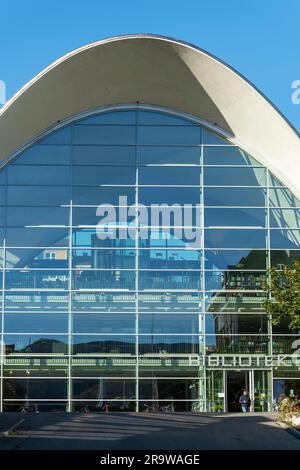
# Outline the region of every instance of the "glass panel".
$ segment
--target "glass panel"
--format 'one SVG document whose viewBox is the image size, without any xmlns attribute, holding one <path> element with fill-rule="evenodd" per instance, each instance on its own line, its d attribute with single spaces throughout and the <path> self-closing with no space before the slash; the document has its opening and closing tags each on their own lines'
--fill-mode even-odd
<svg viewBox="0 0 300 470">
<path fill-rule="evenodd" d="M 281 209 L 270 209 L 270 227 L 279 228 L 300 228 L 300 210 L 294 209 Z"/>
<path fill-rule="evenodd" d="M 280 399 L 284 396 L 294 398 L 299 397 L 300 393 L 300 382 L 299 378 L 295 378 L 291 379 L 287 379 L 275 380 L 274 383 L 274 397 L 278 403 L 278 399 Z"/>
<path fill-rule="evenodd" d="M 122 354 L 135 354 L 135 336 L 123 335 L 118 336 L 114 335 L 104 335 L 100 336 L 90 335 L 73 335 L 73 354 L 93 354 L 97 353 Z"/>
<path fill-rule="evenodd" d="M 284 188 L 280 189 L 271 189 L 269 190 L 269 194 L 270 206 L 273 207 L 300 207 L 300 202 L 291 192 L 288 188 Z"/>
<path fill-rule="evenodd" d="M 201 289 L 201 280 L 198 272 L 189 271 L 156 271 L 139 271 L 139 287 L 141 290 L 166 289 L 189 290 L 192 289 Z"/>
<path fill-rule="evenodd" d="M 70 190 L 68 187 L 42 186 L 7 186 L 7 205 L 26 206 L 55 206 L 66 205 L 70 203 Z"/>
<path fill-rule="evenodd" d="M 244 313 L 244 314 L 217 313 L 213 315 L 206 314 L 205 318 L 205 322 L 206 334 L 268 334 L 268 324 L 267 315 L 259 314 L 261 315 L 249 314 Z"/>
<path fill-rule="evenodd" d="M 179 400 L 190 400 L 198 397 L 198 388 L 199 384 L 197 379 L 172 379 L 171 381 L 166 379 L 156 379 L 152 380 L 139 380 L 139 399 L 170 400 L 176 399 Z"/>
<path fill-rule="evenodd" d="M 73 259 L 72 264 L 73 268 L 77 268 L 86 269 L 90 268 L 93 269 L 107 269 L 111 268 L 113 269 L 117 268 L 124 269 L 135 269 L 135 259 L 136 253 L 134 249 L 116 249 L 112 248 L 102 249 L 89 249 L 88 247 L 85 249 L 79 249 L 73 250 Z"/>
<path fill-rule="evenodd" d="M 40 166 L 42 165 L 33 166 L 35 165 L 28 165 L 24 166 L 20 165 L 9 165 L 7 169 L 7 183 L 11 185 L 70 185 L 70 167 L 66 166 L 46 165 Z"/>
<path fill-rule="evenodd" d="M 3 375 L 7 377 L 25 377 L 29 379 L 31 377 L 64 377 L 68 375 L 68 359 L 65 357 L 28 357 L 16 357 L 10 356 L 5 358 Z"/>
<path fill-rule="evenodd" d="M 6 221 L 5 217 L 6 213 L 6 208 L 2 206 L 0 206 L 0 226 L 4 226 Z"/>
<path fill-rule="evenodd" d="M 139 146 L 137 150 L 138 152 L 138 159 L 139 165 L 160 164 L 160 165 L 169 164 L 174 164 L 189 165 L 187 164 L 200 165 L 200 147 L 186 147 L 182 146 L 178 147 L 174 146 L 166 146 L 162 147 L 156 146 L 149 146 L 147 147 Z"/>
<path fill-rule="evenodd" d="M 103 226 L 107 226 L 107 217 L 110 217 L 111 223 L 112 226 L 120 225 L 124 225 L 128 226 L 130 223 L 134 223 L 135 218 L 135 214 L 132 209 L 129 213 L 128 208 L 122 207 L 121 208 L 117 207 L 102 207 L 100 213 L 97 207 L 74 207 L 72 213 L 72 222 L 73 226 L 94 226 L 102 224 L 103 220 Z"/>
<path fill-rule="evenodd" d="M 120 357 L 116 356 L 116 357 L 79 357 L 71 358 L 71 373 L 73 377 L 114 377 L 135 377 L 136 371 L 136 359 L 128 357 Z"/>
<path fill-rule="evenodd" d="M 62 379 L 51 380 L 37 379 L 32 380 L 28 379 L 5 379 L 3 382 L 3 398 L 10 399 L 33 399 L 31 398 L 40 399 L 62 399 L 67 398 L 67 381 Z"/>
<path fill-rule="evenodd" d="M 162 313 L 163 312 L 167 312 L 182 313 L 187 312 L 191 313 L 195 312 L 198 313 L 201 308 L 202 294 L 195 292 L 151 292 L 147 293 L 139 293 L 138 298 L 139 306 L 139 310 L 141 313 L 154 312 Z"/>
<path fill-rule="evenodd" d="M 64 289 L 68 289 L 69 272 L 57 270 L 53 271 L 39 270 L 21 270 L 23 271 L 15 270 L 10 271 L 6 271 L 5 284 L 5 289 Z"/>
<path fill-rule="evenodd" d="M 71 126 L 66 126 L 62 128 L 50 133 L 45 137 L 38 142 L 41 144 L 70 144 L 71 142 Z"/>
<path fill-rule="evenodd" d="M 222 370 L 207 370 L 207 411 L 212 412 L 221 412 L 225 411 L 224 404 L 225 391 L 224 388 L 224 374 Z"/>
<path fill-rule="evenodd" d="M 73 165 L 129 165 L 134 166 L 136 162 L 136 146 L 91 146 L 93 145 L 85 146 L 81 146 L 73 145 L 72 159 Z"/>
<path fill-rule="evenodd" d="M 135 313 L 121 314 L 112 313 L 108 314 L 100 313 L 73 313 L 73 333 L 120 333 L 135 334 Z"/>
<path fill-rule="evenodd" d="M 270 230 L 270 238 L 271 248 L 299 249 L 300 247 L 300 231 L 298 230 L 286 230 L 272 229 L 274 230 Z"/>
<path fill-rule="evenodd" d="M 0 186 L 0 205 L 5 205 L 6 203 L 6 188 L 4 186 Z M 1 171 L 0 173 L 1 175 Z"/>
<path fill-rule="evenodd" d="M 69 224 L 69 209 L 65 207 L 9 207 L 7 210 L 7 226 L 37 226 L 44 225 L 61 226 L 61 225 L 65 226 Z M 0 216 L 0 222 L 1 220 L 1 214 Z"/>
<path fill-rule="evenodd" d="M 136 116 L 137 112 L 134 110 L 130 111 L 126 110 L 116 110 L 114 111 L 106 111 L 102 113 L 92 115 L 86 118 L 81 119 L 76 123 L 81 125 L 92 124 L 104 124 L 123 125 L 130 124 L 134 125 L 136 122 Z"/>
<path fill-rule="evenodd" d="M 237 147 L 231 146 L 216 147 L 210 146 L 208 147 L 204 147 L 203 150 L 204 165 L 232 165 L 255 166 L 261 166 L 258 162 L 245 152 Z"/>
<path fill-rule="evenodd" d="M 61 249 L 53 248 L 44 249 L 38 248 L 6 248 L 6 268 L 29 268 L 64 269 L 68 268 L 68 254 L 69 250 L 66 248 Z"/>
<path fill-rule="evenodd" d="M 200 185 L 200 168 L 190 167 L 176 167 L 172 166 L 168 167 L 158 167 L 141 167 L 139 170 L 139 185 L 181 185 L 185 186 L 192 185 Z"/>
<path fill-rule="evenodd" d="M 152 250 L 143 249 L 139 250 L 139 265 L 140 269 L 200 269 L 200 252 L 197 250 L 183 250 L 158 248 L 156 249 L 150 249 Z"/>
<path fill-rule="evenodd" d="M 105 271 L 81 270 L 76 270 L 73 275 L 72 282 L 72 289 L 122 289 L 133 290 L 135 287 L 135 271 L 106 270 Z"/>
<path fill-rule="evenodd" d="M 193 377 L 197 378 L 199 375 L 199 363 L 197 357 L 193 358 L 189 356 L 190 357 L 172 357 L 168 356 L 167 358 L 154 356 L 155 357 L 145 357 L 139 357 L 139 377 Z"/>
<path fill-rule="evenodd" d="M 204 128 L 202 130 L 203 145 L 232 145 L 231 143 L 215 133 L 211 132 Z"/>
<path fill-rule="evenodd" d="M 132 231 L 128 231 L 126 227 L 121 228 L 119 232 L 117 228 L 99 228 L 79 229 L 73 230 L 73 238 L 72 242 L 74 247 L 85 247 L 94 249 L 95 248 L 103 248 L 107 249 L 120 248 L 131 248 L 135 246 L 135 233 L 133 228 Z M 108 235 L 102 239 L 98 237 L 99 233 L 101 237 L 102 232 Z M 122 236 L 118 237 L 120 234 L 122 231 Z"/>
<path fill-rule="evenodd" d="M 238 204 L 239 206 L 260 207 L 264 207 L 266 204 L 266 193 L 264 189 L 248 188 L 219 188 L 205 188 L 204 193 L 204 202 L 205 206 L 235 206 Z"/>
<path fill-rule="evenodd" d="M 69 228 L 57 228 L 47 227 L 43 228 L 29 227 L 24 228 L 8 228 L 6 232 L 7 238 L 6 237 L 8 247 L 39 247 L 56 246 L 63 247 L 68 245 L 69 232 Z"/>
<path fill-rule="evenodd" d="M 35 413 L 44 412 L 66 412 L 68 407 L 66 401 L 62 402 L 57 401 L 57 400 L 53 402 L 49 401 L 35 401 L 29 400 L 23 401 L 19 400 L 17 401 L 3 401 L 3 407 L 4 411 L 21 412 L 25 411 L 30 412 L 37 412 Z"/>
<path fill-rule="evenodd" d="M 267 230 L 257 230 L 245 229 L 235 230 L 209 229 L 205 229 L 205 247 L 208 248 L 266 248 L 267 238 Z"/>
<path fill-rule="evenodd" d="M 191 354 L 198 354 L 200 351 L 200 346 L 199 342 L 203 343 L 203 338 L 200 340 L 198 336 L 176 336 L 148 335 L 144 335 L 139 337 L 139 354 L 148 354 L 152 353 L 159 354 L 178 354 L 182 353 Z"/>
<path fill-rule="evenodd" d="M 154 249 L 161 248 L 168 248 L 195 249 L 199 249 L 201 245 L 202 232 L 200 228 L 189 228 L 185 227 L 183 228 L 179 227 L 174 229 L 172 228 L 156 229 L 145 229 L 140 233 L 139 242 L 139 246 L 142 248 L 150 248 Z"/>
<path fill-rule="evenodd" d="M 243 292 L 229 293 L 218 292 L 214 293 L 206 294 L 206 312 L 221 312 L 225 313 L 230 312 L 264 312 L 262 305 L 266 298 L 266 294 L 262 293 L 251 293 Z"/>
<path fill-rule="evenodd" d="M 109 412 L 136 412 L 136 403 L 132 398 L 131 400 L 127 399 L 120 401 L 115 399 L 108 401 L 90 400 L 86 401 L 82 400 L 78 401 L 74 401 L 71 403 L 72 411 L 77 413 L 80 412 L 105 412 L 106 410 Z"/>
<path fill-rule="evenodd" d="M 159 313 L 152 314 L 144 314 L 139 316 L 139 332 L 145 334 L 194 334 L 203 333 L 201 326 L 201 317 L 198 315 L 192 315 L 187 313 L 174 315 L 175 314 L 157 314 Z"/>
<path fill-rule="evenodd" d="M 18 291 L 8 291 L 5 295 L 5 306 L 6 310 L 17 310 L 22 309 L 39 311 L 68 310 L 68 293 L 59 291 Z"/>
<path fill-rule="evenodd" d="M 140 232 L 143 233 L 145 227 L 147 226 L 158 227 L 164 229 L 164 227 L 176 227 L 180 228 L 182 232 L 189 231 L 188 227 L 201 227 L 202 221 L 202 211 L 199 206 L 192 207 L 191 205 L 182 206 L 178 204 L 170 205 L 163 204 L 159 205 L 152 204 L 150 209 L 141 208 L 138 220 L 139 225 L 141 228 Z M 129 217 L 126 218 L 130 220 Z M 134 223 L 134 219 L 132 223 Z"/>
<path fill-rule="evenodd" d="M 182 412 L 194 412 L 196 413 L 203 410 L 202 405 L 203 407 L 203 400 L 199 399 L 196 399 L 187 401 L 181 400 L 157 400 L 149 401 L 143 400 L 139 401 L 139 412 L 161 412 L 165 413 Z"/>
<path fill-rule="evenodd" d="M 286 265 L 290 266 L 296 261 L 300 262 L 300 251 L 288 250 L 271 250 L 271 265 L 279 268 L 283 266 L 281 265 Z"/>
<path fill-rule="evenodd" d="M 135 303 L 136 301 L 134 293 L 118 292 L 90 292 L 88 291 L 80 292 L 79 291 L 72 294 L 72 307 L 74 311 L 79 311 L 83 310 L 87 311 L 110 312 L 130 312 L 135 311 Z"/>
<path fill-rule="evenodd" d="M 299 347 L 299 335 L 295 335 L 297 336 L 274 336 L 272 337 L 273 345 L 273 354 L 287 354 L 291 355 L 296 354 Z"/>
<path fill-rule="evenodd" d="M 210 290 L 261 290 L 263 285 L 266 283 L 266 274 L 259 272 L 231 271 L 227 271 L 223 272 L 205 272 L 205 290 Z"/>
<path fill-rule="evenodd" d="M 90 186 L 97 185 L 95 186 L 108 185 L 135 185 L 135 168 L 129 167 L 124 167 L 118 166 L 118 168 L 112 166 L 112 167 L 107 166 L 103 167 L 99 166 L 82 166 L 73 166 L 72 173 L 72 179 L 73 185 L 85 185 Z"/>
<path fill-rule="evenodd" d="M 135 134 L 136 130 L 135 126 L 119 126 L 116 133 L 116 128 L 112 125 L 107 125 L 103 126 L 97 125 L 74 125 L 73 130 L 73 144 L 90 145 L 135 145 Z"/>
<path fill-rule="evenodd" d="M 190 125 L 188 126 L 175 127 L 169 126 L 141 126 L 137 128 L 137 141 L 138 145 L 198 145 L 202 142 L 200 141 L 201 133 L 199 127 Z"/>
<path fill-rule="evenodd" d="M 269 171 L 269 185 L 272 186 L 284 186 L 284 184 L 276 177 L 271 173 Z"/>
<path fill-rule="evenodd" d="M 248 168 L 226 167 L 204 167 L 204 185 L 219 186 L 266 186 L 266 173 L 264 168 Z"/>
<path fill-rule="evenodd" d="M 268 350 L 269 340 L 267 336 L 241 336 L 219 335 L 206 335 L 206 347 L 210 353 L 225 354 L 268 354 Z"/>
<path fill-rule="evenodd" d="M 5 353 L 6 355 L 15 354 L 15 353 L 20 354 L 50 354 L 48 353 L 57 354 L 67 354 L 67 336 L 61 335 L 54 335 L 40 336 L 31 334 L 29 335 L 8 335 L 4 335 Z"/>
<path fill-rule="evenodd" d="M 4 228 L 2 227 L 0 227 L 0 246 L 2 245 L 3 247 L 4 237 Z M 2 251 L 1 249 L 0 252 Z"/>
<path fill-rule="evenodd" d="M 0 248 L 0 268 L 3 268 L 4 262 L 4 249 Z"/>
<path fill-rule="evenodd" d="M 111 188 L 107 187 L 87 187 L 83 186 L 79 187 L 73 187 L 72 190 L 73 205 L 93 205 L 96 209 L 100 204 L 111 205 L 120 205 L 120 197 L 122 196 L 121 202 L 126 196 L 127 200 L 127 205 L 131 205 L 134 204 L 135 198 L 135 189 L 126 187 L 115 187 Z"/>
<path fill-rule="evenodd" d="M 71 146 L 65 145 L 41 145 L 35 144 L 24 151 L 11 163 L 14 165 L 55 165 L 66 165 L 70 164 L 71 158 Z"/>
<path fill-rule="evenodd" d="M 63 313 L 48 313 L 4 313 L 4 332 L 7 333 L 68 333 L 68 315 Z"/>
<path fill-rule="evenodd" d="M 177 188 L 159 188 L 159 192 L 157 188 L 149 188 L 143 187 L 139 189 L 139 203 L 143 204 L 147 206 L 153 204 L 191 204 L 193 205 L 200 204 L 200 196 L 201 192 L 200 188 L 189 188 L 183 187 L 179 192 Z"/>
<path fill-rule="evenodd" d="M 238 227 L 256 227 L 260 228 L 266 226 L 266 211 L 263 209 L 235 208 L 231 209 L 226 208 L 218 209 L 211 209 L 205 209 L 204 214 L 206 227 L 224 227 L 229 226 Z"/>
<path fill-rule="evenodd" d="M 173 115 L 158 111 L 153 111 L 147 110 L 143 111 L 138 109 L 137 114 L 137 123 L 140 125 L 162 125 L 187 126 L 187 125 L 194 126 L 195 124 L 188 120 L 180 116 Z"/>
<path fill-rule="evenodd" d="M 73 389 L 73 399 L 96 399 L 100 401 L 104 399 L 118 399 L 122 400 L 135 398 L 135 381 L 126 379 L 111 379 L 107 380 L 100 377 L 101 378 L 95 379 L 84 379 L 86 380 L 77 379 L 72 381 Z"/>
<path fill-rule="evenodd" d="M 264 270 L 267 266 L 267 252 L 262 250 L 205 250 L 205 269 L 231 269 L 238 270 L 236 269 L 249 270 L 260 269 Z"/>
</svg>

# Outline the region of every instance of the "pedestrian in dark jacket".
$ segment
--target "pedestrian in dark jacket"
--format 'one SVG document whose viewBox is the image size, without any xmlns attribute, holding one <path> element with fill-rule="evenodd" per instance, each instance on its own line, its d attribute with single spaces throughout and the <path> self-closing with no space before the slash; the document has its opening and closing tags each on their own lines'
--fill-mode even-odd
<svg viewBox="0 0 300 470">
<path fill-rule="evenodd" d="M 244 390 L 242 395 L 241 395 L 239 399 L 239 403 L 243 412 L 248 412 L 250 411 L 251 401 L 250 397 L 248 394 L 247 390 Z"/>
</svg>

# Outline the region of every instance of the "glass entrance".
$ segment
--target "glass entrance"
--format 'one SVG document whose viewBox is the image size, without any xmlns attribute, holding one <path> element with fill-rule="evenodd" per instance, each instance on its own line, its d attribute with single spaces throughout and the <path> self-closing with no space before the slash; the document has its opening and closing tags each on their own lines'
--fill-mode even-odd
<svg viewBox="0 0 300 470">
<path fill-rule="evenodd" d="M 227 407 L 226 411 L 231 412 L 241 412 L 241 407 L 239 403 L 239 399 L 243 392 L 243 390 L 247 390 L 251 397 L 250 386 L 250 382 L 249 378 L 250 372 L 248 371 L 232 370 L 234 371 L 227 371 L 226 376 L 226 403 Z"/>
<path fill-rule="evenodd" d="M 251 412 L 264 412 L 271 411 L 272 397 L 271 375 L 271 371 L 265 370 L 227 370 L 225 373 L 225 411 L 232 412 L 241 412 L 241 408 L 239 403 L 239 399 L 244 389 L 247 390 L 251 400 Z"/>
</svg>

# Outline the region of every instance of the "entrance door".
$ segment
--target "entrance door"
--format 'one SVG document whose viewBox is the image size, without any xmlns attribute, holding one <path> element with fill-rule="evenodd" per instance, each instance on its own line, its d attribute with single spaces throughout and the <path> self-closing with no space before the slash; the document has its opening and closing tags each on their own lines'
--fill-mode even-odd
<svg viewBox="0 0 300 470">
<path fill-rule="evenodd" d="M 239 399 L 244 389 L 246 389 L 250 395 L 249 371 L 231 370 L 233 371 L 227 371 L 226 376 L 226 398 L 227 410 L 225 411 L 232 412 L 240 412 L 241 408 L 239 403 Z"/>
</svg>

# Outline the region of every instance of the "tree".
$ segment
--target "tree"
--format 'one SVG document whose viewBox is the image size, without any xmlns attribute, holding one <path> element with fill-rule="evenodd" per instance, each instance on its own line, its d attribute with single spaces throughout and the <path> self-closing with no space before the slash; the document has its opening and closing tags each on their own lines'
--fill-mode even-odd
<svg viewBox="0 0 300 470">
<path fill-rule="evenodd" d="M 279 270 L 275 268 L 271 268 L 268 272 L 268 282 L 263 286 L 265 291 L 269 293 L 269 298 L 265 301 L 263 305 L 267 313 L 271 315 L 273 324 L 275 325 L 279 324 L 281 320 L 286 319 L 288 322 L 288 327 L 296 332 L 300 334 L 300 262 L 294 262 L 291 267 L 285 265 Z"/>
</svg>

